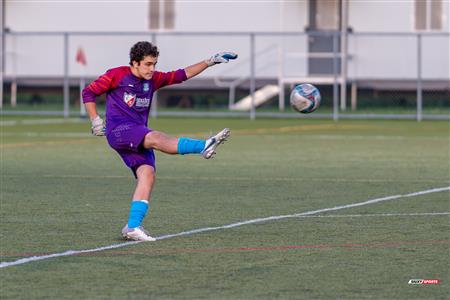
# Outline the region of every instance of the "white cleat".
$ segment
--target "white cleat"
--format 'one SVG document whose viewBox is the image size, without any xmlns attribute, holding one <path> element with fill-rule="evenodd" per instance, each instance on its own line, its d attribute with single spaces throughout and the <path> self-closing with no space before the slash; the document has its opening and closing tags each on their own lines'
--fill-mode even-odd
<svg viewBox="0 0 450 300">
<path fill-rule="evenodd" d="M 128 225 L 124 225 L 126 226 L 122 229 L 122 236 L 126 239 L 138 241 L 156 241 L 156 239 L 150 236 L 148 232 L 145 230 L 143 226 L 141 226 L 134 228 L 129 228 Z"/>
<path fill-rule="evenodd" d="M 226 128 L 225 128 L 214 136 L 213 136 L 207 140 L 206 141 L 204 150 L 201 152 L 202 156 L 206 159 L 210 159 L 216 152 L 215 151 L 218 146 L 226 141 L 226 140 L 230 135 L 230 129 Z"/>
</svg>

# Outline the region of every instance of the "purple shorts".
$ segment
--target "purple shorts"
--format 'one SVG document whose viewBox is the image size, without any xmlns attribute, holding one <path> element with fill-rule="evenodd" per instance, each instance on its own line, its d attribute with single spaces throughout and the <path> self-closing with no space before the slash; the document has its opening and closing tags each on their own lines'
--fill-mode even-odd
<svg viewBox="0 0 450 300">
<path fill-rule="evenodd" d="M 116 150 L 123 160 L 126 165 L 132 170 L 135 177 L 137 168 L 142 165 L 150 165 L 156 170 L 154 153 L 152 149 L 146 149 L 142 147 L 142 142 L 148 132 L 152 130 L 143 125 L 127 124 L 121 124 L 112 130 L 107 136 L 108 144 L 115 150 Z"/>
</svg>

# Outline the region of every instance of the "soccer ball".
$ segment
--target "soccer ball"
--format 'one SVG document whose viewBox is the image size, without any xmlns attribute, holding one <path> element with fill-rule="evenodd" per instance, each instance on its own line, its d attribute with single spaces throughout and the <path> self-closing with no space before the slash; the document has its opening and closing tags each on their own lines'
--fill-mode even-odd
<svg viewBox="0 0 450 300">
<path fill-rule="evenodd" d="M 290 97 L 290 103 L 293 108 L 297 111 L 301 113 L 310 113 L 316 110 L 319 106 L 321 102 L 321 96 L 319 91 L 313 84 L 303 83 L 305 84 L 300 84 L 296 86 L 292 91 Z"/>
</svg>

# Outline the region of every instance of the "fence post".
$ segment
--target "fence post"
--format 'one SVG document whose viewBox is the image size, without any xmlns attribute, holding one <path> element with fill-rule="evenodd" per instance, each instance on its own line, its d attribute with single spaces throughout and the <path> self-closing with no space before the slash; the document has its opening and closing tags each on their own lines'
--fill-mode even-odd
<svg viewBox="0 0 450 300">
<path fill-rule="evenodd" d="M 4 40 L 5 42 L 4 31 L 3 27 L 2 25 L 1 36 L 1 50 L 0 57 L 1 55 L 0 64 L 0 105 L 0 109 L 4 108 L 3 107 L 3 87 L 4 67 L 4 55 L 5 51 Z M 5 4 L 1 4 L 0 7 L 3 5 Z"/>
<path fill-rule="evenodd" d="M 334 78 L 333 87 L 333 120 L 336 121 L 339 119 L 338 106 L 339 108 L 338 91 L 338 68 L 337 70 L 338 64 L 338 55 L 337 51 L 338 47 L 338 37 L 337 33 L 333 33 L 333 74 Z"/>
<path fill-rule="evenodd" d="M 279 96 L 279 104 L 278 102 L 279 111 L 285 111 L 284 86 L 283 77 L 284 79 L 284 39 L 282 35 L 279 36 L 278 55 L 278 76 Z"/>
<path fill-rule="evenodd" d="M 348 47 L 348 33 L 347 29 L 348 25 L 348 0 L 341 0 L 341 12 L 342 14 L 341 21 L 340 42 L 341 40 L 340 52 L 341 56 L 340 63 L 341 68 L 340 97 L 340 107 L 342 111 L 345 111 L 347 107 L 347 69 Z"/>
<path fill-rule="evenodd" d="M 422 54 L 421 56 L 422 48 L 421 44 L 422 42 L 422 37 L 420 33 L 418 33 L 417 38 L 417 114 L 416 118 L 418 122 L 422 121 L 422 110 L 423 104 L 422 85 Z"/>
<path fill-rule="evenodd" d="M 0 109 L 4 108 L 3 107 L 3 89 L 5 65 L 5 49 L 6 51 L 5 42 L 5 12 L 5 5 L 6 7 L 5 1 L 2 1 L 1 5 L 0 6 L 0 14 L 2 17 L 2 19 L 0 23 L 1 29 L 1 42 L 0 57 L 1 55 L 0 64 L 0 73 L 1 71 L 0 78 Z"/>
<path fill-rule="evenodd" d="M 68 34 L 66 31 L 64 34 L 64 86 L 63 88 L 64 106 L 63 114 L 64 118 L 70 117 L 69 116 L 69 106 L 70 102 L 69 95 L 69 60 L 68 56 L 69 48 L 69 43 Z"/>
<path fill-rule="evenodd" d="M 250 67 L 250 88 L 251 104 L 250 115 L 250 119 L 253 120 L 255 119 L 255 34 L 251 32 L 250 37 L 250 56 L 251 60 Z"/>
<path fill-rule="evenodd" d="M 234 103 L 235 103 L 236 91 L 236 85 L 235 87 L 234 85 L 229 87 L 229 94 L 228 105 L 228 109 L 231 110 Z"/>
<path fill-rule="evenodd" d="M 157 118 L 158 112 L 157 106 L 158 106 L 158 91 L 154 92 L 152 100 L 150 112 L 150 116 L 155 119 Z M 157 34 L 153 33 L 151 35 L 151 43 L 154 45 L 156 45 L 156 35 Z"/>
</svg>

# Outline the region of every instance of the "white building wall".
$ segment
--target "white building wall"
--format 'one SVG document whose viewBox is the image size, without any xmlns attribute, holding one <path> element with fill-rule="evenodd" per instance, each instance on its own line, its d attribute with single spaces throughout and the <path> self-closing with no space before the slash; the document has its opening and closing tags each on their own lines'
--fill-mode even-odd
<svg viewBox="0 0 450 300">
<path fill-rule="evenodd" d="M 107 0 L 85 1 L 49 1 L 31 0 L 27 1 L 5 0 L 6 10 L 5 26 L 14 31 L 118 31 L 122 32 L 131 31 L 145 31 L 149 29 L 148 21 L 149 1 L 113 1 Z M 281 30 L 302 31 L 306 25 L 306 19 L 307 1 L 267 1 L 255 0 L 233 1 L 188 1 L 178 0 L 175 5 L 175 31 L 182 31 L 269 31 L 277 31 Z"/>
<path fill-rule="evenodd" d="M 308 1 L 269 1 L 251 0 L 247 1 L 177 1 L 176 6 L 176 31 L 185 32 L 236 32 L 247 33 L 303 31 L 307 24 L 307 17 Z M 158 44 L 164 57 L 170 58 L 170 62 L 163 65 L 169 70 L 186 64 L 185 57 L 192 57 L 196 60 L 203 59 L 218 51 L 231 50 L 239 53 L 239 67 L 234 62 L 233 67 L 224 67 L 210 70 L 200 76 L 248 76 L 250 72 L 250 35 L 217 35 L 213 35 L 201 37 L 187 36 L 176 39 L 177 46 L 173 48 L 174 40 L 173 36 L 158 37 Z M 278 62 L 278 45 L 283 43 L 279 37 L 271 36 L 257 36 L 255 40 L 256 52 L 263 52 L 256 56 L 256 72 L 258 76 L 267 77 L 276 77 L 278 70 L 276 66 Z"/>
<path fill-rule="evenodd" d="M 348 70 L 350 78 L 369 79 L 383 78 L 388 79 L 412 79 L 417 78 L 417 37 L 405 35 L 394 35 L 379 37 L 375 35 L 357 35 L 350 38 L 349 43 L 349 53 L 351 57 Z M 365 1 L 351 0 L 349 6 L 349 23 L 355 33 L 377 33 L 381 32 L 390 34 L 397 33 L 415 33 L 415 0 L 385 1 L 380 6 L 380 1 Z M 448 36 L 432 36 L 423 38 L 422 49 L 422 76 L 426 79 L 450 79 L 450 40 Z M 449 32 L 450 1 L 443 1 L 442 11 L 443 15 L 443 32 Z"/>
<path fill-rule="evenodd" d="M 217 1 L 178 1 L 176 4 L 176 29 L 182 31 L 205 31 L 212 32 L 220 31 L 237 32 L 254 31 L 258 32 L 269 31 L 303 31 L 307 23 L 307 13 L 308 1 L 264 1 L 258 0 L 236 1 Z"/>
<path fill-rule="evenodd" d="M 135 35 L 69 35 L 69 76 L 96 76 L 115 66 L 128 64 L 128 51 L 132 44 L 139 40 L 152 40 L 148 30 L 148 1 L 6 1 L 6 27 L 15 32 L 79 31 L 90 32 L 143 32 Z M 282 32 L 303 31 L 308 24 L 308 1 L 261 1 L 257 0 L 237 1 L 180 1 L 175 4 L 175 32 L 182 32 Z M 186 35 L 174 35 L 158 36 L 156 42 L 161 51 L 159 70 L 170 70 L 185 66 L 205 58 L 217 51 L 230 50 L 238 52 L 240 56 L 238 62 L 219 68 L 212 68 L 200 76 L 209 77 L 219 75 L 234 77 L 249 75 L 250 39 L 248 35 L 222 35 L 212 34 L 208 36 Z M 349 76 L 357 78 L 388 78 L 407 79 L 416 77 L 416 48 L 415 37 L 397 37 L 355 36 L 349 40 L 349 52 L 352 57 L 349 62 Z M 42 76 L 63 76 L 63 36 L 7 36 L 6 51 L 6 75 L 19 77 Z M 414 32 L 414 0 L 391 1 L 361 0 L 349 0 L 349 25 L 356 33 L 367 32 Z M 277 45 L 281 45 L 286 53 L 284 73 L 291 77 L 307 75 L 307 36 L 291 36 L 284 38 L 256 35 L 256 51 L 261 53 L 256 58 L 256 71 L 258 76 L 275 78 L 279 72 L 279 55 Z M 423 69 L 425 78 L 449 78 L 449 36 L 428 39 L 423 53 L 426 63 Z M 88 65 L 85 69 L 75 62 L 75 55 L 78 47 L 82 47 L 87 54 Z M 445 31 L 449 32 L 450 2 L 443 1 Z"/>
<path fill-rule="evenodd" d="M 414 0 L 400 0 L 387 1 L 369 0 L 365 1 L 357 0 L 350 0 L 349 5 L 349 24 L 355 32 L 410 32 L 414 31 Z"/>
<path fill-rule="evenodd" d="M 444 10 L 443 8 L 444 13 L 443 18 L 445 26 L 444 27 L 445 30 L 443 31 L 450 32 L 450 1 L 444 1 Z"/>
<path fill-rule="evenodd" d="M 32 1 L 26 2 L 6 1 L 6 27 L 15 32 L 66 32 L 80 31 L 91 32 L 142 32 L 142 35 L 116 36 L 96 36 L 69 35 L 69 72 L 71 76 L 95 76 L 114 66 L 127 65 L 129 48 L 138 40 L 151 40 L 148 30 L 148 15 L 149 9 L 147 1 L 134 2 L 120 1 L 116 2 L 106 1 L 80 2 L 52 2 Z M 177 1 L 175 7 L 175 32 L 227 32 L 302 31 L 306 25 L 307 1 L 288 1 L 284 2 L 270 1 Z M 238 52 L 243 65 L 230 68 L 212 69 L 200 76 L 245 76 L 249 75 L 250 40 L 249 36 L 219 35 L 212 34 L 208 36 L 159 36 L 156 41 L 161 53 L 159 64 L 160 70 L 169 70 L 176 69 L 206 58 L 217 51 L 232 50 Z M 6 62 L 6 75 L 19 76 L 61 76 L 63 72 L 63 36 L 26 36 L 20 35 L 7 37 Z M 259 76 L 277 76 L 265 65 L 277 63 L 273 58 L 278 56 L 276 47 L 257 58 L 257 70 Z M 269 37 L 256 39 L 256 50 L 266 49 L 279 41 Z M 76 51 L 80 47 L 84 48 L 89 65 L 84 68 L 75 62 Z"/>
<path fill-rule="evenodd" d="M 147 1 L 109 1 L 105 0 L 87 1 L 47 1 L 33 0 L 27 1 L 5 0 L 5 26 L 14 31 L 120 31 L 143 31 L 148 29 L 148 5 Z"/>
</svg>

